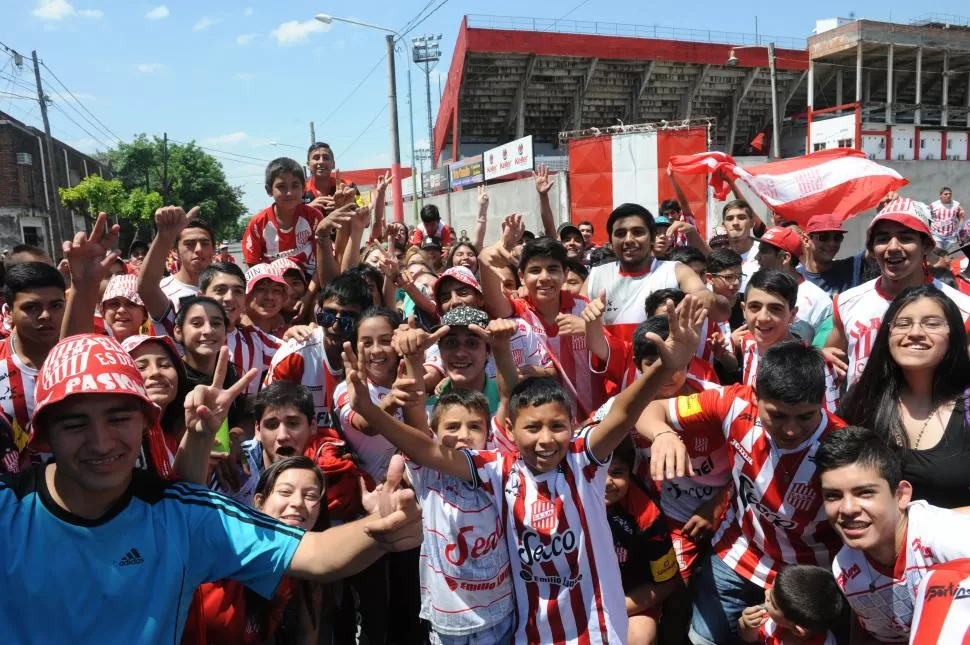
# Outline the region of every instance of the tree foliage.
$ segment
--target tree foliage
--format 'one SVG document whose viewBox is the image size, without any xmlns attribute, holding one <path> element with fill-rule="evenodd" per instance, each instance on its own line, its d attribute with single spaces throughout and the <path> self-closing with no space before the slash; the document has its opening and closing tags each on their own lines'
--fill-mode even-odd
<svg viewBox="0 0 970 645">
<path fill-rule="evenodd" d="M 129 191 L 119 179 L 104 180 L 100 175 L 89 175 L 72 188 L 59 188 L 59 194 L 62 204 L 75 213 L 84 216 L 88 223 L 92 224 L 98 213 L 103 212 L 130 220 L 135 224 L 152 221 L 152 216 L 155 210 L 162 205 L 162 197 L 156 192 L 146 192 L 140 188 Z"/>
<path fill-rule="evenodd" d="M 242 194 L 241 188 L 228 185 L 221 163 L 193 143 L 183 144 L 168 143 L 168 167 L 167 182 L 164 182 L 164 140 L 157 136 L 151 138 L 142 133 L 129 143 L 123 143 L 107 152 L 106 157 L 116 178 L 130 191 L 139 190 L 147 197 L 154 193 L 160 194 L 166 203 L 180 205 L 187 209 L 199 205 L 202 217 L 215 228 L 218 237 L 234 237 L 238 219 L 247 212 L 241 200 Z"/>
</svg>

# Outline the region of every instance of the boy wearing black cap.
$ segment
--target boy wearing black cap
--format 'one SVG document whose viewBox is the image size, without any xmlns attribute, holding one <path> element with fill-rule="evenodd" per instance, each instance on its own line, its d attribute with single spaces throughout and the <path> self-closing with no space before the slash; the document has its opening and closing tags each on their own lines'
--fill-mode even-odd
<svg viewBox="0 0 970 645">
<path fill-rule="evenodd" d="M 558 238 L 565 248 L 567 259 L 574 261 L 582 261 L 586 250 L 585 240 L 583 235 L 579 228 L 571 223 L 567 222 L 560 225 L 557 232 Z"/>
</svg>

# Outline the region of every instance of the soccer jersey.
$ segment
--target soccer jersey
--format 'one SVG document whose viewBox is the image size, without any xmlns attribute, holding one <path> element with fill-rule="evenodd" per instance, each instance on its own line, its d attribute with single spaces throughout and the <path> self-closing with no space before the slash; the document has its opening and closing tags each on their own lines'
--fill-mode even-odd
<svg viewBox="0 0 970 645">
<path fill-rule="evenodd" d="M 590 354 L 586 341 L 585 335 L 567 336 L 560 336 L 558 326 L 554 324 L 547 327 L 529 300 L 515 298 L 510 300 L 515 316 L 524 320 L 545 345 L 548 353 L 559 372 L 567 391 L 574 397 L 579 408 L 577 418 L 585 418 L 605 400 L 605 386 L 603 376 L 590 370 Z M 561 296 L 560 312 L 580 316 L 588 303 L 588 299 L 563 292 Z"/>
<path fill-rule="evenodd" d="M 958 201 L 953 200 L 946 206 L 939 199 L 932 202 L 929 206 L 932 217 L 931 228 L 932 236 L 939 246 L 945 247 L 951 242 L 956 240 L 957 234 L 965 215 L 964 210 Z"/>
<path fill-rule="evenodd" d="M 755 388 L 757 380 L 757 373 L 760 362 L 760 350 L 752 332 L 746 332 L 741 341 L 742 361 L 742 384 Z M 825 409 L 829 412 L 834 414 L 837 410 L 841 394 L 840 390 L 841 378 L 832 365 L 825 363 Z"/>
<path fill-rule="evenodd" d="M 230 359 L 239 375 L 243 375 L 253 368 L 258 370 L 257 378 L 253 379 L 247 387 L 245 394 L 256 394 L 263 376 L 276 353 L 284 343 L 284 341 L 251 325 L 237 325 L 232 331 L 227 334 L 227 343 Z"/>
<path fill-rule="evenodd" d="M 676 576 L 679 570 L 673 546 L 660 510 L 638 480 L 631 480 L 626 496 L 616 503 L 607 507 L 607 513 L 624 591 L 629 592 L 646 583 L 660 584 Z"/>
<path fill-rule="evenodd" d="M 341 380 L 337 385 L 333 394 L 333 398 L 342 432 L 353 448 L 359 459 L 360 466 L 377 482 L 385 480 L 390 460 L 396 452 L 395 446 L 383 436 L 376 432 L 372 435 L 368 435 L 353 426 L 352 420 L 356 413 L 351 407 L 346 382 Z M 375 403 L 382 401 L 391 390 L 368 381 L 367 384 L 371 400 Z M 393 417 L 403 421 L 403 416 L 401 410 L 395 410 Z"/>
<path fill-rule="evenodd" d="M 594 371 L 602 371 L 608 380 L 617 387 L 617 391 L 621 391 L 633 383 L 640 375 L 634 356 L 632 341 L 620 339 L 608 333 L 606 337 L 609 350 L 609 354 L 604 370 L 603 362 L 594 355 L 590 354 L 590 369 Z M 707 382 L 719 385 L 719 380 L 715 371 L 709 362 L 694 356 L 689 362 L 687 372 L 687 379 L 695 385 Z"/>
<path fill-rule="evenodd" d="M 198 287 L 177 280 L 174 275 L 163 278 L 159 285 L 162 291 L 169 299 L 175 311 L 179 311 L 181 299 L 196 296 L 201 293 Z"/>
<path fill-rule="evenodd" d="M 813 333 L 818 330 L 824 321 L 833 315 L 833 302 L 831 297 L 822 289 L 810 281 L 806 280 L 799 275 L 799 280 L 796 303 L 797 310 L 795 319 L 804 321 L 812 327 Z"/>
<path fill-rule="evenodd" d="M 548 473 L 535 474 L 517 454 L 509 456 L 495 451 L 465 451 L 479 486 L 499 505 L 510 556 L 518 619 L 514 642 L 535 644 L 586 643 L 626 643 L 628 625 L 618 563 L 615 554 L 604 502 L 607 464 L 597 460 L 588 447 L 589 425 L 573 438 L 559 467 Z"/>
<path fill-rule="evenodd" d="M 760 627 L 758 631 L 759 642 L 765 645 L 788 645 L 796 642 L 800 645 L 837 645 L 837 641 L 832 633 L 829 630 L 822 634 L 814 634 L 794 641 L 790 640 L 786 643 L 784 637 L 785 633 L 774 620 L 769 617 Z"/>
<path fill-rule="evenodd" d="M 637 326 L 646 319 L 645 304 L 646 298 L 655 291 L 667 288 L 679 288 L 676 272 L 677 262 L 662 261 L 653 258 L 649 268 L 642 273 L 636 274 L 627 273 L 622 270 L 619 262 L 613 262 L 592 268 L 587 279 L 587 292 L 590 298 L 597 298 L 604 289 L 607 296 L 606 307 L 602 319 L 605 328 L 616 336 L 632 341 L 633 334 Z"/>
<path fill-rule="evenodd" d="M 853 385 L 862 374 L 871 352 L 872 346 L 884 315 L 894 297 L 881 290 L 882 276 L 836 295 L 834 306 L 835 321 L 842 328 L 847 344 L 848 368 L 846 377 L 848 386 Z M 970 296 L 965 295 L 934 278 L 931 283 L 944 292 L 960 309 L 962 318 L 966 323 L 970 314 Z"/>
<path fill-rule="evenodd" d="M 761 424 L 754 389 L 740 384 L 668 400 L 671 426 L 684 438 L 688 446 L 697 437 L 705 437 L 711 442 L 726 443 L 734 487 L 735 496 L 713 540 L 714 552 L 740 576 L 762 587 L 769 585 L 783 564 L 828 565 L 838 539 L 825 516 L 814 459 L 819 440 L 842 426 L 843 422 L 823 411 L 818 427 L 798 447 L 779 450 Z"/>
<path fill-rule="evenodd" d="M 721 333 L 721 338 L 719 345 L 727 353 L 732 352 L 731 341 L 731 329 L 729 321 L 723 321 L 717 322 L 710 319 L 706 318 L 699 333 L 700 341 L 695 355 L 704 361 L 712 364 L 717 360 L 715 356 L 715 343 L 713 337 L 715 333 Z"/>
<path fill-rule="evenodd" d="M 290 228 L 283 228 L 279 222 L 275 210 L 275 205 L 271 205 L 252 218 L 247 226 L 243 236 L 242 245 L 245 262 L 251 266 L 262 263 L 269 263 L 276 259 L 287 257 L 303 265 L 308 273 L 313 274 L 316 265 L 314 236 L 316 226 L 322 216 L 318 210 L 304 204 L 298 204 L 293 214 L 294 220 Z"/>
<path fill-rule="evenodd" d="M 686 233 L 681 231 L 676 233 L 671 240 L 673 248 L 681 247 L 690 245 L 688 238 Z M 696 219 L 691 215 L 682 212 L 677 216 L 675 217 L 675 221 L 682 221 L 696 228 Z"/>
<path fill-rule="evenodd" d="M 8 545 L 16 545 L 16 556 L 6 558 L 0 573 L 0 584 L 11 601 L 0 604 L 0 631 L 8 643 L 143 643 L 180 642 L 193 591 L 202 583 L 229 578 L 238 581 L 265 598 L 271 598 L 293 557 L 303 532 L 193 484 L 165 482 L 142 471 L 134 471 L 128 490 L 102 518 L 90 521 L 70 514 L 53 500 L 41 465 L 15 475 L 0 476 L 0 528 Z"/>
<path fill-rule="evenodd" d="M 930 567 L 953 560 L 970 557 L 970 542 L 966 539 L 970 531 L 970 516 L 932 506 L 923 501 L 914 501 L 908 505 L 908 524 L 903 545 L 892 569 L 874 562 L 861 551 L 843 545 L 832 562 L 832 570 L 860 625 L 870 634 L 883 642 L 904 642 L 908 640 L 914 611 L 917 589 Z M 961 641 L 938 641 L 944 643 Z"/>
<path fill-rule="evenodd" d="M 440 242 L 444 246 L 449 246 L 453 243 L 454 235 L 453 229 L 447 225 L 439 221 L 435 231 L 428 231 L 427 227 L 424 222 L 419 222 L 412 232 L 410 239 L 410 245 L 419 246 L 425 237 L 430 236 L 438 237 Z"/>
<path fill-rule="evenodd" d="M 910 645 L 937 645 L 941 643 L 950 643 L 967 645 L 970 641 L 970 559 L 961 559 L 931 567 L 924 577 L 919 587 L 910 636 Z"/>
<path fill-rule="evenodd" d="M 27 366 L 12 348 L 11 343 L 16 343 L 16 333 L 0 342 L 0 409 L 11 423 L 13 430 L 13 439 L 18 449 L 23 450 L 29 438 L 29 424 L 31 420 L 35 403 L 34 390 L 38 370 Z"/>
<path fill-rule="evenodd" d="M 517 324 L 516 332 L 509 341 L 514 363 L 518 368 L 529 366 L 546 369 L 553 367 L 553 362 L 545 348 L 545 343 L 529 324 L 520 318 L 509 318 Z M 430 347 L 426 352 L 424 366 L 432 368 L 444 376 L 444 370 L 437 344 Z M 496 369 L 494 359 L 490 353 L 486 366 L 486 375 L 490 378 L 496 378 Z"/>
<path fill-rule="evenodd" d="M 420 562 L 421 604 L 420 616 L 430 622 L 437 633 L 453 636 L 475 634 L 498 624 L 515 610 L 508 546 L 497 500 L 482 490 L 461 480 L 418 465 L 409 461 L 407 467 L 416 495 L 422 507 L 426 537 L 422 545 Z"/>
<path fill-rule="evenodd" d="M 333 403 L 333 395 L 339 382 L 343 380 L 343 370 L 332 369 L 325 351 L 324 330 L 316 327 L 307 340 L 300 342 L 293 340 L 287 342 L 276 352 L 264 381 L 265 386 L 277 380 L 282 380 L 304 385 L 311 391 L 314 400 L 317 426 L 323 428 L 339 428 L 338 421 Z"/>
</svg>

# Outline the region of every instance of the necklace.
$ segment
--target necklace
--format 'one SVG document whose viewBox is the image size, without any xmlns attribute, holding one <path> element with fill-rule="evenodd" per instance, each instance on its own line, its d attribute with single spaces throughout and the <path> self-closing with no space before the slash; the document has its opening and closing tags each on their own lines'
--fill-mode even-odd
<svg viewBox="0 0 970 645">
<path fill-rule="evenodd" d="M 930 422 L 936 414 L 938 410 L 938 406 L 932 410 L 930 414 L 924 422 L 917 436 L 917 440 L 913 446 L 913 450 L 918 449 L 920 443 L 923 435 Z"/>
</svg>

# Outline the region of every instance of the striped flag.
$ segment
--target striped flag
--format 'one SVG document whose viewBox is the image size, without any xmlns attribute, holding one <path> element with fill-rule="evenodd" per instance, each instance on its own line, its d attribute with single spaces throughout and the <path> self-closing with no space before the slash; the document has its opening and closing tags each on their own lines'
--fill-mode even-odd
<svg viewBox="0 0 970 645">
<path fill-rule="evenodd" d="M 846 148 L 839 148 L 819 151 L 808 155 L 745 168 L 739 167 L 731 156 L 719 151 L 672 157 L 668 169 L 677 174 L 711 174 L 710 183 L 718 199 L 724 199 L 730 189 L 724 176 L 746 183 L 781 219 L 794 221 L 804 227 L 811 216 L 819 214 L 833 214 L 846 219 L 876 206 L 887 193 L 905 185 L 909 182 L 895 171 L 868 159 L 862 151 Z"/>
<path fill-rule="evenodd" d="M 629 202 L 643 205 L 655 215 L 659 214 L 659 206 L 664 200 L 678 198 L 665 172 L 669 162 L 678 155 L 687 155 L 707 149 L 707 129 L 703 127 L 593 137 L 569 140 L 569 188 L 572 221 L 576 223 L 587 220 L 594 224 L 595 240 L 599 245 L 607 241 L 606 222 L 610 212 L 618 205 Z M 696 219 L 696 226 L 703 234 L 706 230 L 706 185 L 703 177 L 685 177 L 678 179 Z"/>
</svg>

